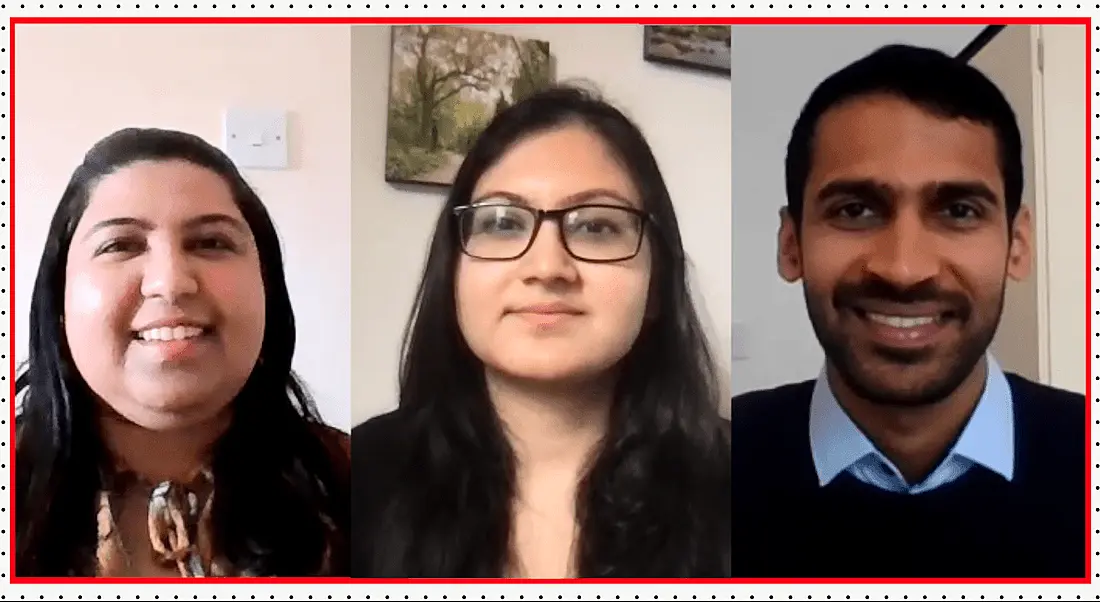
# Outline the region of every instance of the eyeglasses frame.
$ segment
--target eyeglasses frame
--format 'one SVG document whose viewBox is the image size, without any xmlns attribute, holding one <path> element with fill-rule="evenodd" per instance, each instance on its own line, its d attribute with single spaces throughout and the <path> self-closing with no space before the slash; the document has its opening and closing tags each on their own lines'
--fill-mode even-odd
<svg viewBox="0 0 1100 602">
<path fill-rule="evenodd" d="M 484 261 L 514 261 L 526 255 L 532 247 L 545 221 L 554 221 L 557 226 L 559 241 L 567 253 L 575 260 L 587 263 L 601 264 L 616 263 L 631 260 L 639 254 L 647 233 L 647 226 L 654 228 L 658 225 L 652 214 L 635 208 L 616 204 L 581 204 L 553 210 L 536 209 L 525 205 L 504 201 L 455 206 L 452 210 L 459 232 L 459 243 L 462 253 L 472 258 Z M 614 209 L 627 212 L 639 218 L 639 233 L 637 245 L 630 255 L 609 259 L 590 259 L 578 256 L 568 245 L 563 224 L 564 216 L 579 209 L 592 208 Z M 523 210 L 535 216 L 535 223 L 526 245 L 518 254 L 504 258 L 489 258 L 475 255 L 468 251 L 461 232 L 461 218 L 466 212 L 486 207 L 509 207 Z"/>
</svg>

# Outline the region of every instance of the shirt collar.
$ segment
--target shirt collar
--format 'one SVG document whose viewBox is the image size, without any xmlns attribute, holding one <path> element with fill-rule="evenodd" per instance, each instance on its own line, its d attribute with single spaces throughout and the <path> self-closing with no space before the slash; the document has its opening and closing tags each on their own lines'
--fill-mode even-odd
<svg viewBox="0 0 1100 602">
<path fill-rule="evenodd" d="M 1011 390 L 1003 371 L 991 355 L 987 355 L 987 376 L 982 396 L 950 454 L 964 457 L 1010 480 L 1014 470 L 1014 435 Z M 841 407 L 830 389 L 824 369 L 815 384 L 811 400 L 809 434 L 812 455 L 820 484 L 824 486 L 869 454 L 881 455 Z"/>
</svg>

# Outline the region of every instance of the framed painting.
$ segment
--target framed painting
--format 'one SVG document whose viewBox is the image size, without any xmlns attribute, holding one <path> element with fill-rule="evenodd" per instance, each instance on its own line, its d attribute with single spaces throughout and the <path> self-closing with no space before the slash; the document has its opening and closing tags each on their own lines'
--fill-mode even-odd
<svg viewBox="0 0 1100 602">
<path fill-rule="evenodd" d="M 731 26 L 644 26 L 644 41 L 643 58 L 650 62 L 661 63 L 727 75 L 731 74 Z"/>
<path fill-rule="evenodd" d="M 498 112 L 552 83 L 549 43 L 460 27 L 414 25 L 393 27 L 387 125 L 385 176 L 387 182 L 444 186 L 449 186 L 468 151 L 489 122 Z"/>
</svg>

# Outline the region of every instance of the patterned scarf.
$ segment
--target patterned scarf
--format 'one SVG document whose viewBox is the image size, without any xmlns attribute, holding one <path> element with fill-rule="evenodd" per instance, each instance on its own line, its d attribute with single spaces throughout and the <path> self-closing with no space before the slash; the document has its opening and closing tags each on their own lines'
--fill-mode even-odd
<svg viewBox="0 0 1100 602">
<path fill-rule="evenodd" d="M 95 556 L 95 575 L 105 577 L 136 576 L 131 555 L 147 553 L 145 549 L 127 550 L 118 527 L 116 510 L 120 499 L 136 490 L 149 492 L 147 523 L 149 542 L 154 559 L 164 567 L 175 567 L 181 577 L 255 576 L 248 571 L 237 569 L 214 549 L 212 513 L 215 487 L 214 475 L 208 467 L 197 469 L 186 480 L 151 483 L 121 464 L 102 473 L 101 482 L 105 485 L 99 494 L 97 514 L 98 538 Z M 346 434 L 321 426 L 318 434 L 330 451 L 339 472 L 350 472 L 350 441 Z M 326 529 L 328 545 L 318 575 L 330 575 L 336 543 L 345 539 L 332 518 L 323 514 L 322 519 Z"/>
<path fill-rule="evenodd" d="M 163 566 L 175 566 L 181 577 L 230 576 L 233 572 L 224 559 L 218 557 L 213 548 L 211 513 L 214 497 L 214 480 L 211 471 L 205 468 L 200 469 L 181 482 L 165 481 L 152 486 L 133 472 L 121 468 L 106 476 L 107 487 L 100 492 L 97 516 L 98 538 L 96 553 L 96 575 L 101 576 L 132 576 L 131 553 L 143 553 L 143 550 L 127 550 L 116 523 L 115 502 L 136 488 L 150 490 L 147 518 L 149 541 L 155 560 Z"/>
</svg>

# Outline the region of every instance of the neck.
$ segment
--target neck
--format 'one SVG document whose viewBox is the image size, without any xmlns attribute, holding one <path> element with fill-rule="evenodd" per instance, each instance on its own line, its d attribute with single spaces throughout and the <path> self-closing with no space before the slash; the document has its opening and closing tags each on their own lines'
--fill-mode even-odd
<svg viewBox="0 0 1100 602">
<path fill-rule="evenodd" d="M 533 472 L 568 470 L 579 474 L 607 431 L 613 396 L 613 384 L 607 380 L 582 384 L 554 385 L 519 381 L 488 373 L 487 382 L 489 396 L 504 426 L 517 457 L 520 476 Z"/>
<path fill-rule="evenodd" d="M 143 478 L 154 483 L 165 481 L 185 481 L 191 478 L 197 470 L 207 464 L 214 444 L 228 428 L 231 418 L 230 412 L 226 411 L 206 421 L 177 429 L 163 430 L 151 430 L 130 421 L 108 408 L 103 408 L 99 416 L 100 429 L 108 451 L 114 460 Z"/>
<path fill-rule="evenodd" d="M 977 404 L 983 391 L 988 368 L 984 355 L 961 385 L 941 401 L 931 404 L 910 407 L 884 405 L 862 398 L 851 391 L 837 374 L 831 363 L 827 368 L 828 381 L 841 406 L 875 445 L 899 470 L 909 483 L 919 483 L 934 470 L 962 430 Z"/>
</svg>

